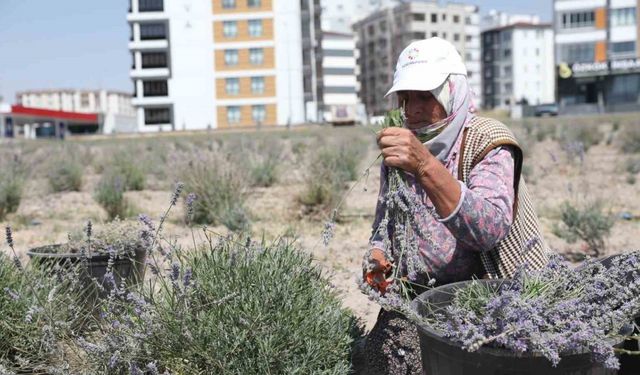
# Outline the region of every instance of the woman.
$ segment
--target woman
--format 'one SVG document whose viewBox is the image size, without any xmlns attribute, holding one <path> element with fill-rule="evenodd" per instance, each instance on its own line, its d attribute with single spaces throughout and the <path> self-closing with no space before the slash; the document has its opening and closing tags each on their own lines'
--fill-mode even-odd
<svg viewBox="0 0 640 375">
<path fill-rule="evenodd" d="M 414 276 L 419 282 L 434 278 L 438 285 L 479 277 L 510 277 L 517 267 L 525 263 L 534 268 L 542 267 L 547 261 L 547 250 L 520 174 L 522 163 L 522 152 L 510 131 L 498 121 L 475 117 L 465 67 L 460 56 L 453 45 L 438 37 L 411 43 L 399 56 L 393 86 L 387 95 L 395 93 L 406 118 L 404 128 L 387 128 L 380 132 L 377 140 L 384 159 L 382 170 L 380 196 L 385 194 L 387 168 L 394 167 L 403 170 L 410 187 L 430 214 L 415 218 L 418 223 L 429 235 L 418 239 L 418 257 L 424 264 L 425 274 Z M 421 370 L 417 333 L 413 325 L 397 313 L 382 310 L 364 345 L 368 374 L 420 374 Z M 390 259 L 384 254 L 394 254 L 386 249 L 378 228 L 385 211 L 383 200 L 379 200 L 369 250 L 364 259 L 365 281 L 383 294 L 389 281 L 389 273 L 397 259 Z"/>
</svg>

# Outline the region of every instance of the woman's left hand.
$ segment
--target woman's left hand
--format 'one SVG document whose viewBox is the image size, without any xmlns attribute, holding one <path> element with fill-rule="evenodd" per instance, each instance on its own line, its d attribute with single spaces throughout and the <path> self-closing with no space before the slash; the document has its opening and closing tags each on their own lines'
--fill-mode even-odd
<svg viewBox="0 0 640 375">
<path fill-rule="evenodd" d="M 411 131 L 407 129 L 394 127 L 384 129 L 378 133 L 377 142 L 381 150 L 385 165 L 400 168 L 416 176 L 422 168 L 433 156 L 429 151 Z"/>
</svg>

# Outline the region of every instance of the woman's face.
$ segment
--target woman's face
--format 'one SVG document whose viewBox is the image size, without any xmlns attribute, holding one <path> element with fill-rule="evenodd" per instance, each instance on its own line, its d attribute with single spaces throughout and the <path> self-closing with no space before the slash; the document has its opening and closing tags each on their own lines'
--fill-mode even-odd
<svg viewBox="0 0 640 375">
<path fill-rule="evenodd" d="M 398 105 L 404 108 L 407 119 L 407 126 L 411 129 L 415 129 L 425 125 L 426 124 L 432 124 L 446 118 L 447 116 L 445 109 L 429 91 L 400 91 L 397 93 L 398 101 Z"/>
</svg>

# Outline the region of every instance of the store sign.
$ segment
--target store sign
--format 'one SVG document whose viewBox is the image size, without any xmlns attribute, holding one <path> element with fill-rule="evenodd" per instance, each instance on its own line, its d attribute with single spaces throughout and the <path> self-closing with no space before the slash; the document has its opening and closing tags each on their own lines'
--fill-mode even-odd
<svg viewBox="0 0 640 375">
<path fill-rule="evenodd" d="M 604 62 L 584 63 L 576 63 L 572 64 L 562 63 L 558 64 L 558 76 L 562 79 L 568 79 L 572 77 L 582 77 L 599 76 L 613 74 L 619 74 L 635 72 L 640 72 L 640 59 L 633 59 L 612 60 Z"/>
</svg>

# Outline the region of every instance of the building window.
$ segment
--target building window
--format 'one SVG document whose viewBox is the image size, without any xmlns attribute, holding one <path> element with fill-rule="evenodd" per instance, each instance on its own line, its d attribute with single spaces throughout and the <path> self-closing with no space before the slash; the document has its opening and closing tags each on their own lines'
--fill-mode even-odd
<svg viewBox="0 0 640 375">
<path fill-rule="evenodd" d="M 139 12 L 150 12 L 163 11 L 163 0 L 139 0 Z"/>
<path fill-rule="evenodd" d="M 236 124 L 240 122 L 241 118 L 241 110 L 239 106 L 228 106 L 227 109 L 227 122 L 230 124 Z"/>
<path fill-rule="evenodd" d="M 140 23 L 140 40 L 162 40 L 167 38 L 166 27 L 165 23 Z"/>
<path fill-rule="evenodd" d="M 168 96 L 168 85 L 166 80 L 155 80 L 151 81 L 143 81 L 143 97 L 149 97 Z"/>
<path fill-rule="evenodd" d="M 632 74 L 630 75 L 617 75 L 610 78 L 612 78 L 609 101 L 614 103 L 635 102 L 638 100 L 638 93 L 640 89 L 640 79 L 638 79 L 638 75 Z"/>
<path fill-rule="evenodd" d="M 636 7 L 627 7 L 629 8 L 610 9 L 610 18 L 611 26 L 628 26 L 636 24 Z"/>
<path fill-rule="evenodd" d="M 582 62 L 593 62 L 595 59 L 595 43 L 580 43 L 578 44 L 569 44 L 560 46 L 560 50 L 559 53 L 560 57 L 560 61 L 569 63 Z"/>
<path fill-rule="evenodd" d="M 261 0 L 247 0 L 247 6 L 250 8 L 254 8 L 261 7 Z"/>
<path fill-rule="evenodd" d="M 612 54 L 619 55 L 634 55 L 636 50 L 636 42 L 634 41 L 630 41 L 626 42 L 615 42 L 611 44 L 611 50 Z"/>
<path fill-rule="evenodd" d="M 250 20 L 248 21 L 248 25 L 249 35 L 252 37 L 258 37 L 262 36 L 263 32 L 263 25 L 262 20 Z"/>
<path fill-rule="evenodd" d="M 251 80 L 251 90 L 252 94 L 263 94 L 265 90 L 265 82 L 264 77 L 252 77 Z"/>
<path fill-rule="evenodd" d="M 224 50 L 224 57 L 225 65 L 230 66 L 237 65 L 238 63 L 238 51 L 239 50 L 235 49 Z"/>
<path fill-rule="evenodd" d="M 249 60 L 252 65 L 262 65 L 264 62 L 264 49 L 262 48 L 250 48 L 249 51 Z"/>
<path fill-rule="evenodd" d="M 413 39 L 416 40 L 421 40 L 426 38 L 426 33 L 424 32 L 413 32 Z"/>
<path fill-rule="evenodd" d="M 168 61 L 166 52 L 141 52 L 142 69 L 153 68 L 164 68 L 168 67 Z"/>
<path fill-rule="evenodd" d="M 503 57 L 506 58 L 510 58 L 511 56 L 511 49 L 505 49 L 503 53 Z"/>
<path fill-rule="evenodd" d="M 421 21 L 419 22 L 425 21 L 426 15 L 422 13 L 415 13 L 412 15 L 413 21 Z"/>
<path fill-rule="evenodd" d="M 144 108 L 145 125 L 150 125 L 167 124 L 171 123 L 171 109 L 167 107 L 160 108 Z"/>
<path fill-rule="evenodd" d="M 239 80 L 238 78 L 226 78 L 225 81 L 225 90 L 226 94 L 231 95 L 238 95 L 240 91 L 240 87 Z"/>
<path fill-rule="evenodd" d="M 368 33 L 369 35 L 373 35 L 375 34 L 375 30 L 374 25 L 369 25 L 368 28 Z"/>
<path fill-rule="evenodd" d="M 470 35 L 466 35 L 465 39 L 467 43 L 468 42 L 471 42 L 472 40 L 472 36 Z"/>
<path fill-rule="evenodd" d="M 431 32 L 431 37 L 437 37 L 438 35 L 438 33 L 436 32 Z"/>
<path fill-rule="evenodd" d="M 387 30 L 387 22 L 383 20 L 379 24 L 379 28 L 381 32 L 386 32 Z"/>
<path fill-rule="evenodd" d="M 222 7 L 225 9 L 231 9 L 236 7 L 236 1 L 234 0 L 222 0 Z"/>
<path fill-rule="evenodd" d="M 453 17 L 453 22 L 456 23 L 460 23 L 460 17 L 461 16 L 455 15 Z"/>
<path fill-rule="evenodd" d="M 456 33 L 455 32 L 453 37 L 454 41 L 458 42 L 460 39 L 460 35 Z"/>
<path fill-rule="evenodd" d="M 232 38 L 236 37 L 238 32 L 237 25 L 237 21 L 223 21 L 223 33 L 224 37 L 228 38 Z"/>
<path fill-rule="evenodd" d="M 432 14 L 431 15 L 431 23 L 437 23 L 438 19 L 437 15 L 438 14 L 434 13 Z"/>
<path fill-rule="evenodd" d="M 447 33 L 445 32 L 442 33 L 442 38 L 445 39 L 447 38 Z"/>
<path fill-rule="evenodd" d="M 465 20 L 465 24 L 467 25 L 471 25 L 472 23 L 471 19 L 470 17 L 466 17 Z"/>
<path fill-rule="evenodd" d="M 258 122 L 261 123 L 265 121 L 266 117 L 266 109 L 264 105 L 253 105 L 252 108 L 252 118 L 254 122 Z"/>
<path fill-rule="evenodd" d="M 576 12 L 566 13 L 562 14 L 561 23 L 562 21 L 562 28 L 565 29 L 579 28 L 592 27 L 595 25 L 595 11 L 587 11 L 585 12 Z"/>
<path fill-rule="evenodd" d="M 447 15 L 446 14 L 442 14 L 442 20 L 443 22 L 447 20 Z"/>
</svg>

